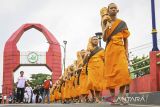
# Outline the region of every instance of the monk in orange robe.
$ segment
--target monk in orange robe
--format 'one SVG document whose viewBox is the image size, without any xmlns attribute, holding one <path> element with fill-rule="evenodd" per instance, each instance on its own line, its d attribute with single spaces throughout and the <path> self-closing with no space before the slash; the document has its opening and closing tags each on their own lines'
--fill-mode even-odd
<svg viewBox="0 0 160 107">
<path fill-rule="evenodd" d="M 64 101 L 63 99 L 64 103 L 68 100 L 67 98 L 68 94 L 67 95 L 68 91 L 67 88 L 68 90 L 68 85 L 66 81 L 67 81 L 67 76 L 64 76 L 63 79 L 64 83 L 63 84 L 64 89 L 63 87 L 63 95 Z"/>
<path fill-rule="evenodd" d="M 57 103 L 60 99 L 61 101 L 61 93 L 59 92 L 60 90 L 60 80 L 57 80 L 56 83 L 56 87 L 54 91 L 55 99 L 55 100 Z"/>
<path fill-rule="evenodd" d="M 67 72 L 67 76 L 65 82 L 65 95 L 66 103 L 69 103 L 71 97 L 70 94 L 71 96 L 70 85 L 70 74 L 71 73 Z M 69 67 L 68 68 L 69 70 Z"/>
<path fill-rule="evenodd" d="M 100 47 L 98 47 L 99 40 L 98 39 L 96 36 L 93 36 L 90 40 L 89 46 L 88 47 L 90 48 L 86 50 L 90 51 L 88 53 L 88 57 L 87 61 L 88 59 L 86 66 L 87 67 L 86 70 L 87 70 L 86 73 L 88 74 L 87 83 L 87 89 L 91 91 L 93 99 L 94 101 L 94 99 L 97 101 L 95 102 L 100 102 L 100 91 L 104 90 L 103 89 L 103 78 L 104 62 L 104 49 Z M 95 96 L 96 98 L 94 98 Z"/>
<path fill-rule="evenodd" d="M 104 77 L 106 81 L 105 88 L 109 89 L 111 94 L 111 96 L 115 96 L 115 88 L 118 87 L 119 87 L 120 91 L 119 96 L 122 96 L 123 92 L 124 94 L 125 85 L 129 84 L 131 81 L 131 80 L 128 69 L 128 42 L 127 38 L 128 38 L 130 34 L 127 27 L 125 22 L 117 18 L 116 16 L 119 10 L 118 9 L 116 4 L 112 3 L 108 5 L 108 14 L 110 15 L 111 19 L 111 28 L 105 28 L 104 32 L 103 33 L 103 39 L 106 43 L 107 41 L 105 52 L 105 68 Z"/>
<path fill-rule="evenodd" d="M 61 102 L 64 103 L 64 82 L 63 77 L 64 79 L 63 75 L 59 78 L 58 82 L 59 80 L 58 86 L 59 84 L 58 88 L 59 86 L 60 99 Z"/>
<path fill-rule="evenodd" d="M 66 78 L 63 74 L 62 85 L 61 91 L 62 95 L 62 103 L 65 103 L 66 101 L 67 87 L 68 89 L 66 82 Z"/>
<path fill-rule="evenodd" d="M 74 79 L 73 72 L 75 71 L 75 67 L 73 63 L 72 65 L 69 66 L 69 72 L 68 70 L 69 76 L 69 89 L 70 97 L 70 101 L 74 101 L 73 100 L 75 96 L 74 89 L 74 84 L 73 86 L 74 81 L 75 77 Z"/>
<path fill-rule="evenodd" d="M 81 91 L 80 86 L 78 83 L 78 73 L 76 72 L 74 73 L 75 79 L 74 80 L 75 92 L 75 100 L 79 102 L 79 98 L 80 94 L 79 92 Z"/>
<path fill-rule="evenodd" d="M 80 89 L 81 98 L 81 102 L 87 102 L 88 98 L 89 90 L 87 88 L 87 81 L 86 68 L 86 64 L 83 63 L 83 61 L 85 57 L 86 51 L 85 50 L 81 50 L 79 54 L 79 58 L 80 62 L 79 68 L 81 68 L 80 76 L 79 80 L 81 91 Z"/>
<path fill-rule="evenodd" d="M 81 91 L 80 85 L 78 83 L 78 75 L 76 70 L 74 73 L 73 71 L 73 75 L 72 79 L 74 76 L 73 83 L 73 91 L 72 92 L 74 96 L 73 99 L 74 104 L 75 102 L 79 102 L 79 97 L 81 94 L 80 90 Z"/>
<path fill-rule="evenodd" d="M 78 83 L 79 80 L 78 73 L 79 62 L 80 61 L 76 60 L 74 62 L 74 68 L 73 77 L 74 77 L 73 81 L 74 79 L 73 84 L 73 88 L 74 98 L 74 102 L 79 102 L 80 90 L 80 85 Z"/>
<path fill-rule="evenodd" d="M 69 88 L 70 92 L 70 96 L 72 97 L 70 99 L 72 102 L 75 96 L 74 87 L 73 82 L 74 84 L 74 78 L 73 73 L 71 73 L 70 80 Z"/>
<path fill-rule="evenodd" d="M 55 97 L 54 92 L 55 88 L 55 84 L 53 84 L 52 88 L 50 90 L 50 101 L 53 102 L 55 101 Z"/>
</svg>

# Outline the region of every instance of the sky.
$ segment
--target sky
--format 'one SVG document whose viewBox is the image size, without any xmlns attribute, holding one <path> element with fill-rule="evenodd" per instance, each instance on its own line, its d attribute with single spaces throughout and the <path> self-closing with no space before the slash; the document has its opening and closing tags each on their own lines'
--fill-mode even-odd
<svg viewBox="0 0 160 107">
<path fill-rule="evenodd" d="M 1 89 L 3 77 L 3 53 L 4 47 L 6 42 L 9 38 L 18 28 L 24 24 L 29 23 L 39 23 L 43 25 L 54 35 L 61 45 L 63 45 L 63 40 L 67 40 L 66 61 L 66 66 L 73 63 L 76 58 L 76 52 L 82 49 L 86 49 L 88 38 L 96 33 L 101 31 L 100 20 L 100 9 L 105 6 L 113 2 L 117 4 L 120 11 L 119 12 L 117 17 L 125 21 L 128 27 L 131 34 L 129 38 L 129 48 L 132 53 L 132 56 L 139 56 L 144 54 L 148 55 L 152 47 L 152 37 L 151 32 L 152 28 L 151 17 L 151 9 L 150 0 L 1 0 L 0 7 L 0 93 Z M 30 29 L 24 33 L 20 40 L 17 44 L 18 49 L 21 51 L 47 51 L 48 47 L 47 41 L 41 32 L 34 29 Z M 20 67 L 14 74 L 15 80 L 19 74 L 19 71 L 22 70 L 26 71 L 25 74 L 29 78 L 30 74 L 42 72 L 47 73 L 51 73 L 47 68 L 43 67 Z M 156 18 L 159 19 L 160 15 L 160 0 L 155 0 L 156 12 Z M 157 31 L 160 32 L 160 20 L 156 20 L 157 26 Z M 106 43 L 102 43 L 103 48 Z M 158 40 L 160 40 L 158 32 Z M 63 55 L 63 47 L 61 50 Z M 142 45 L 146 43 L 148 45 Z"/>
</svg>

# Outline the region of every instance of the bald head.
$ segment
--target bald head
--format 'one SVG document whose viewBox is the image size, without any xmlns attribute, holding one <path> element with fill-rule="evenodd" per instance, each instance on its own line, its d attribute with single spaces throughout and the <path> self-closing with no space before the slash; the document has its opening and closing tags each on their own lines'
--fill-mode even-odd
<svg viewBox="0 0 160 107">
<path fill-rule="evenodd" d="M 114 3 L 110 3 L 108 6 L 108 14 L 111 16 L 116 16 L 119 11 L 117 5 Z"/>
<path fill-rule="evenodd" d="M 108 8 L 113 5 L 117 6 L 116 7 L 118 6 L 114 3 L 110 3 L 108 6 Z"/>
<path fill-rule="evenodd" d="M 82 58 L 84 58 L 86 51 L 84 49 L 80 51 L 81 53 Z"/>
<path fill-rule="evenodd" d="M 91 39 L 91 42 L 92 46 L 95 46 L 93 47 L 98 46 L 98 42 L 99 42 L 98 38 L 95 36 L 94 35 Z"/>
</svg>

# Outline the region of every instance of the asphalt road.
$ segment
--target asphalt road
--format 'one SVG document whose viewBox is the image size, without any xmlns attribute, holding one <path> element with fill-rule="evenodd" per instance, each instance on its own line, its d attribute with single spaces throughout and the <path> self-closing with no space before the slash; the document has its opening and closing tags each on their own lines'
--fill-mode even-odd
<svg viewBox="0 0 160 107">
<path fill-rule="evenodd" d="M 81 104 L 0 104 L 0 107 L 119 107 L 122 105 L 117 105 L 103 104 L 85 104 L 79 103 Z M 125 107 L 160 107 L 160 105 L 139 105 L 132 104 L 128 105 L 125 105 Z"/>
</svg>

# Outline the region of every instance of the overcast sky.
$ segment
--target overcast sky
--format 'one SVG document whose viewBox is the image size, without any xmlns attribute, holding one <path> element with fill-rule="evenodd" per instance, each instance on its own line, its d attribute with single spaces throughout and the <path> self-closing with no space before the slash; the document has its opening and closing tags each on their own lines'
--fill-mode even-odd
<svg viewBox="0 0 160 107">
<path fill-rule="evenodd" d="M 129 49 L 142 45 L 146 43 L 151 43 L 144 47 L 137 49 L 132 50 L 134 55 L 148 54 L 152 46 L 151 41 L 152 43 L 151 29 L 152 31 L 151 22 L 151 13 L 150 0 L 1 0 L 0 7 L 0 44 L 1 42 L 0 49 L 0 84 L 2 86 L 3 64 L 3 51 L 5 43 L 9 38 L 12 34 L 15 31 L 22 25 L 26 23 L 39 23 L 43 25 L 56 37 L 59 42 L 63 45 L 63 40 L 68 40 L 67 47 L 67 52 L 66 65 L 71 64 L 76 58 L 76 53 L 78 50 L 85 49 L 89 38 L 91 36 L 96 32 L 101 31 L 100 20 L 100 16 L 99 12 L 101 8 L 108 5 L 109 3 L 114 2 L 117 4 L 120 10 L 118 14 L 118 17 L 126 21 L 128 27 L 131 34 L 129 38 Z M 17 44 L 19 51 L 47 51 L 48 47 L 47 41 L 43 35 L 36 30 L 32 29 L 25 33 Z M 20 67 L 15 74 L 15 79 L 19 73 L 20 70 L 28 71 L 26 75 L 33 73 L 32 71 L 50 73 L 48 69 L 44 67 L 40 68 L 28 67 Z M 156 6 L 156 16 L 159 20 L 160 14 L 160 0 L 155 0 Z M 157 21 L 157 27 L 158 33 L 160 30 L 160 20 Z M 0 87 L 0 93 L 1 91 L 1 86 Z M 63 55 L 63 49 L 62 52 Z"/>
</svg>

